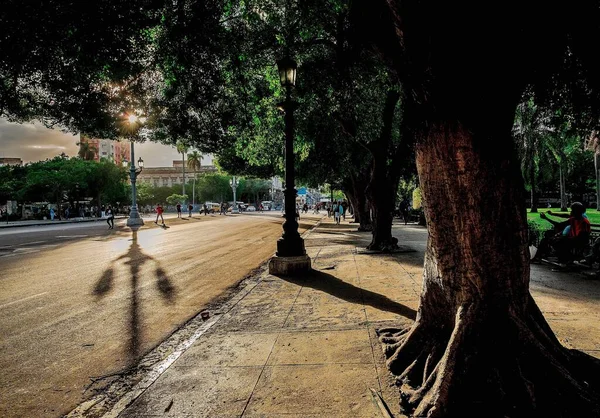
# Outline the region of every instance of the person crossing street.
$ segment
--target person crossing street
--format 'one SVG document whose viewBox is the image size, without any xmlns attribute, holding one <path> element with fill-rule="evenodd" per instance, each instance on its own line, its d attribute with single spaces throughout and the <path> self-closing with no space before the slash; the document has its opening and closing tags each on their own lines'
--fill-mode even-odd
<svg viewBox="0 0 600 418">
<path fill-rule="evenodd" d="M 162 223 L 162 225 L 166 225 L 165 224 L 163 216 L 163 209 L 160 203 L 158 205 L 157 203 L 156 210 L 157 216 L 155 222 L 155 224 L 158 224 L 158 220 L 160 216 Z"/>
<path fill-rule="evenodd" d="M 105 214 L 107 219 L 107 223 L 109 227 L 109 229 L 114 229 L 114 215 L 112 207 L 109 205 L 106 209 Z"/>
</svg>

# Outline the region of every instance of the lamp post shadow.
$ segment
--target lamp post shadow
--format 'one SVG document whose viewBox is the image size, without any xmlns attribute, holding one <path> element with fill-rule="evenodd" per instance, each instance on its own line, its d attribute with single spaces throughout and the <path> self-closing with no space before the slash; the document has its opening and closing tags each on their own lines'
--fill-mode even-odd
<svg viewBox="0 0 600 418">
<path fill-rule="evenodd" d="M 156 278 L 156 288 L 163 299 L 170 304 L 174 303 L 177 294 L 177 290 L 158 261 L 143 252 L 138 242 L 137 233 L 137 228 L 132 228 L 132 236 L 131 243 L 126 253 L 113 260 L 96 283 L 93 290 L 93 294 L 98 299 L 107 295 L 114 287 L 115 264 L 124 260 L 124 265 L 129 267 L 130 279 L 131 302 L 129 308 L 129 336 L 126 354 L 131 362 L 138 360 L 141 354 L 140 351 L 143 339 L 140 317 L 140 289 L 139 284 L 143 277 L 140 277 L 140 272 L 144 264 L 148 262 L 153 262 L 157 265 L 154 270 L 154 275 Z"/>
</svg>

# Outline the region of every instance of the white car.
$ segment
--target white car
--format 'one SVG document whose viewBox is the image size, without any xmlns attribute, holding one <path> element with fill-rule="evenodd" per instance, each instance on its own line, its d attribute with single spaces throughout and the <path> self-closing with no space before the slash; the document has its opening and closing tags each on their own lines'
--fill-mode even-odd
<svg viewBox="0 0 600 418">
<path fill-rule="evenodd" d="M 255 206 L 251 205 L 249 205 L 248 207 L 247 205 L 246 211 L 248 212 L 252 212 L 256 211 L 256 210 Z"/>
</svg>

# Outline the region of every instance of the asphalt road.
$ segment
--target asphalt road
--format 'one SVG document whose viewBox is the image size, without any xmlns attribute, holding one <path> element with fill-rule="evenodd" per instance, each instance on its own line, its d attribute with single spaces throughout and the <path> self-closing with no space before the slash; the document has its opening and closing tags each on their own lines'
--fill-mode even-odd
<svg viewBox="0 0 600 418">
<path fill-rule="evenodd" d="M 84 390 L 91 378 L 119 372 L 135 364 L 137 360 L 273 254 L 281 231 L 281 213 L 272 213 L 229 216 L 199 216 L 186 220 L 167 219 L 168 229 L 157 227 L 151 222 L 135 233 L 120 225 L 110 231 L 104 222 L 9 229 L 0 230 L 0 371 L 0 417 L 56 417 L 68 413 L 88 395 Z M 316 215 L 301 220 L 301 232 L 316 222 Z"/>
</svg>

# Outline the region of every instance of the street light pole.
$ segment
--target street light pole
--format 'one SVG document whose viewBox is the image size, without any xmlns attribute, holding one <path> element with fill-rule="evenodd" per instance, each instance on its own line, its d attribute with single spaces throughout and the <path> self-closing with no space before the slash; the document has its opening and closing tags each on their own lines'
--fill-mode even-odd
<svg viewBox="0 0 600 418">
<path fill-rule="evenodd" d="M 131 145 L 131 158 L 130 173 L 130 177 L 132 188 L 132 205 L 129 218 L 127 220 L 127 226 L 139 226 L 144 225 L 144 221 L 140 216 L 138 211 L 137 204 L 136 182 L 137 176 L 141 171 L 143 168 L 143 160 L 140 158 L 139 162 L 140 166 L 140 171 L 137 171 L 135 166 L 134 143 L 132 140 Z"/>
<path fill-rule="evenodd" d="M 230 180 L 230 186 L 232 187 L 233 195 L 233 199 L 234 203 L 233 204 L 232 213 L 239 213 L 238 206 L 237 207 L 236 192 L 237 186 L 239 185 L 239 181 L 240 180 L 236 179 L 236 176 L 232 176 L 234 177 Z"/>
<path fill-rule="evenodd" d="M 296 105 L 291 98 L 291 88 L 295 85 L 296 71 L 296 63 L 288 57 L 278 61 L 278 69 L 280 77 L 280 81 L 286 92 L 286 97 L 284 102 L 280 104 L 285 113 L 284 119 L 285 123 L 285 185 L 284 196 L 285 218 L 282 235 L 277 242 L 277 253 L 269 262 L 269 273 L 276 275 L 290 275 L 308 271 L 311 266 L 310 258 L 306 254 L 304 242 L 298 231 L 298 224 L 296 217 L 295 199 L 296 199 L 293 143 L 294 127 L 294 119 L 293 115 Z"/>
<path fill-rule="evenodd" d="M 192 205 L 195 205 L 195 190 L 196 176 L 194 176 L 193 181 L 193 198 Z"/>
</svg>

